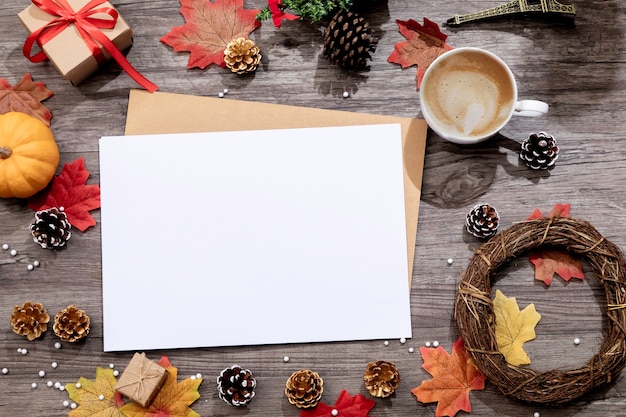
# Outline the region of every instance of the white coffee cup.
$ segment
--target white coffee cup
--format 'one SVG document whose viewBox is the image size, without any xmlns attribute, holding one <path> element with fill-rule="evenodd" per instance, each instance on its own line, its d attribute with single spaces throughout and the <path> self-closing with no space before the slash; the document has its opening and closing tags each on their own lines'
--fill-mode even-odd
<svg viewBox="0 0 626 417">
<path fill-rule="evenodd" d="M 517 85 L 512 71 L 501 59 L 492 53 L 483 49 L 471 47 L 460 47 L 446 52 L 433 61 L 426 71 L 420 87 L 420 100 L 422 113 L 430 128 L 441 137 L 449 141 L 460 144 L 472 144 L 481 142 L 493 136 L 507 124 L 513 115 L 536 117 L 546 114 L 549 108 L 548 104 L 537 100 L 526 100 L 518 101 Z"/>
</svg>

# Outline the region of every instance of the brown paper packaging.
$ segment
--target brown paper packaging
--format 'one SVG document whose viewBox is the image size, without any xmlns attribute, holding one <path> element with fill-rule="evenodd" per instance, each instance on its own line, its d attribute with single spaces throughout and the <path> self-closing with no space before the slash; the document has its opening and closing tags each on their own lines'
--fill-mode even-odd
<svg viewBox="0 0 626 417">
<path fill-rule="evenodd" d="M 69 80 L 73 85 L 77 85 L 98 69 L 98 62 L 91 53 L 75 26 L 72 24 L 55 37 L 44 44 L 42 48 L 45 54 L 65 79 Z M 31 33 L 45 25 L 56 17 L 41 10 L 36 5 L 31 5 L 18 14 L 19 19 L 27 30 Z M 132 45 L 132 30 L 120 15 L 114 28 L 101 30 L 117 47 L 121 52 Z M 76 12 L 90 1 L 89 0 L 67 0 Z M 113 7 L 110 2 L 105 2 L 96 7 Z M 111 59 L 110 54 L 102 48 L 106 61 Z"/>
<path fill-rule="evenodd" d="M 135 353 L 133 357 L 120 377 L 115 387 L 116 391 L 127 397 L 142 407 L 147 408 L 161 388 L 167 377 L 167 370 L 155 362 L 146 358 L 145 353 Z"/>
</svg>

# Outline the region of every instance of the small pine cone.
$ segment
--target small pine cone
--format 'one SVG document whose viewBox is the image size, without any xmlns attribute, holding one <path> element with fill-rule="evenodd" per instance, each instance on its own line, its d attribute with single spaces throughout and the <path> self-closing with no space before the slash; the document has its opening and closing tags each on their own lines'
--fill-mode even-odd
<svg viewBox="0 0 626 417">
<path fill-rule="evenodd" d="M 312 408 L 316 406 L 322 397 L 323 391 L 323 380 L 316 372 L 309 370 L 300 370 L 293 373 L 287 381 L 286 384 L 285 393 L 290 403 L 299 408 Z"/>
<path fill-rule="evenodd" d="M 16 305 L 11 316 L 11 323 L 13 331 L 17 334 L 24 336 L 31 341 L 41 336 L 47 329 L 47 324 L 50 320 L 50 317 L 41 303 L 33 303 L 29 301 L 20 306 Z"/>
<path fill-rule="evenodd" d="M 466 215 L 466 228 L 469 233 L 478 238 L 487 238 L 496 234 L 500 219 L 497 210 L 489 204 L 483 204 L 481 205 L 477 205 Z"/>
<path fill-rule="evenodd" d="M 384 360 L 377 361 L 368 363 L 363 377 L 366 387 L 372 396 L 383 398 L 388 397 L 396 391 L 400 382 L 400 376 L 395 364 Z"/>
<path fill-rule="evenodd" d="M 558 157 L 559 148 L 558 147 L 555 138 L 543 132 L 535 134 L 531 134 L 521 145 L 520 157 L 528 167 L 536 170 L 539 169 L 549 169 L 553 167 Z"/>
<path fill-rule="evenodd" d="M 245 406 L 254 398 L 255 394 L 256 381 L 253 377 L 251 371 L 242 368 L 236 365 L 230 367 L 223 370 L 217 379 L 218 396 L 227 403 L 234 406 Z"/>
<path fill-rule="evenodd" d="M 369 28 L 369 23 L 363 18 L 357 14 L 349 11 L 341 10 L 334 15 L 325 31 L 323 54 L 331 63 L 336 64 L 345 69 L 361 70 L 367 67 L 367 60 L 372 58 L 370 54 L 374 52 L 376 48 L 378 40 L 373 36 L 373 30 Z"/>
<path fill-rule="evenodd" d="M 88 335 L 90 330 L 90 319 L 84 310 L 79 309 L 73 304 L 58 312 L 54 319 L 53 329 L 55 334 L 62 340 L 66 342 L 75 342 L 79 341 Z"/>
<path fill-rule="evenodd" d="M 55 207 L 45 210 L 35 212 L 35 220 L 30 226 L 31 233 L 33 237 L 34 242 L 38 243 L 42 248 L 53 249 L 63 247 L 71 236 L 71 225 L 67 219 L 66 214 Z"/>
<path fill-rule="evenodd" d="M 248 73 L 255 71 L 262 57 L 259 47 L 255 45 L 254 41 L 241 37 L 240 37 L 229 42 L 224 52 L 224 60 L 228 68 L 233 72 L 240 74 Z"/>
</svg>

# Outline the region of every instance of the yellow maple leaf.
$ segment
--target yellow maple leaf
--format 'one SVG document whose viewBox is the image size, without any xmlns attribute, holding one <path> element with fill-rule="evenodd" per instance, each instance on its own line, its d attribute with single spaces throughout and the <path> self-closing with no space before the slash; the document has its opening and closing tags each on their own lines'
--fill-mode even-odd
<svg viewBox="0 0 626 417">
<path fill-rule="evenodd" d="M 148 408 L 144 408 L 135 403 L 128 403 L 121 408 L 122 413 L 128 417 L 144 417 L 148 416 L 171 417 L 200 417 L 200 415 L 188 407 L 200 397 L 198 388 L 203 379 L 199 378 L 193 379 L 189 378 L 185 379 L 180 382 L 177 381 L 177 368 L 173 367 L 166 355 L 157 363 L 168 370 L 166 380 L 151 403 Z"/>
<path fill-rule="evenodd" d="M 523 344 L 527 341 L 533 340 L 536 336 L 535 332 L 535 328 L 541 318 L 540 314 L 536 312 L 534 304 L 529 305 L 521 311 L 520 310 L 515 297 L 506 297 L 501 291 L 497 290 L 496 295 L 493 301 L 493 306 L 495 317 L 495 327 L 496 339 L 498 346 L 498 350 L 504 355 L 505 359 L 509 364 L 517 366 L 530 364 L 531 360 L 523 348 Z"/>
<path fill-rule="evenodd" d="M 79 406 L 68 413 L 68 417 L 124 417 L 119 408 L 125 403 L 120 394 L 115 392 L 116 380 L 113 369 L 96 367 L 96 379 L 92 381 L 83 377 L 79 377 L 78 384 L 67 384 L 65 388 L 71 399 Z"/>
</svg>

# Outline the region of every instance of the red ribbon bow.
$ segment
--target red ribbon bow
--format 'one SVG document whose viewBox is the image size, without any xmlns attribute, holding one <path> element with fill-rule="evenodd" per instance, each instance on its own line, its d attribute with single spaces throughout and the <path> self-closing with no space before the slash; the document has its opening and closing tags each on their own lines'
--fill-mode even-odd
<svg viewBox="0 0 626 417">
<path fill-rule="evenodd" d="M 99 64 L 105 60 L 99 44 L 105 49 L 136 82 L 150 92 L 155 92 L 159 88 L 143 76 L 133 67 L 115 45 L 100 29 L 114 29 L 119 15 L 115 9 L 108 7 L 95 8 L 107 0 L 92 0 L 78 11 L 76 13 L 66 0 L 32 0 L 33 4 L 45 12 L 56 17 L 45 25 L 30 34 L 26 40 L 23 49 L 23 53 L 32 63 L 38 63 L 48 58 L 42 51 L 33 55 L 32 51 L 35 41 L 40 47 L 44 44 L 55 37 L 71 24 L 75 25 L 79 33 Z M 104 14 L 109 17 L 93 17 L 97 14 Z"/>
</svg>

